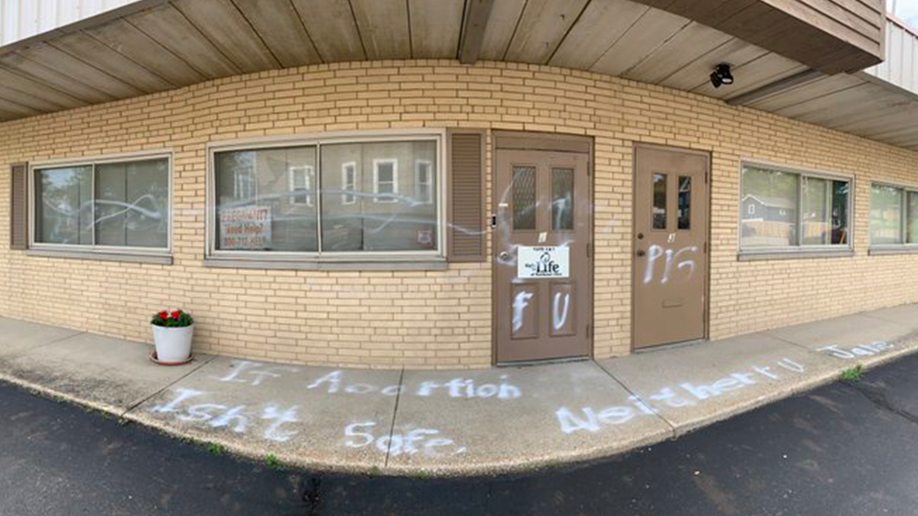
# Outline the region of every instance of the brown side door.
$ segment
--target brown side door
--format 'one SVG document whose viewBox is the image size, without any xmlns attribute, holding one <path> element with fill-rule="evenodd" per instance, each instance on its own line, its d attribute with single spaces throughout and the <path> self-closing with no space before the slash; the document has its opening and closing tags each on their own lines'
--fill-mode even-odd
<svg viewBox="0 0 918 516">
<path fill-rule="evenodd" d="M 633 348 L 638 348 L 703 339 L 705 335 L 705 324 L 708 257 L 707 247 L 708 229 L 708 155 L 697 152 L 646 146 L 635 146 L 635 168 L 633 266 Z"/>
<path fill-rule="evenodd" d="M 591 240 L 591 193 L 589 169 L 589 154 L 525 150 L 496 150 L 494 197 L 496 224 L 494 235 L 496 359 L 500 363 L 589 356 L 591 349 L 589 326 L 592 321 L 592 264 L 589 255 Z"/>
</svg>

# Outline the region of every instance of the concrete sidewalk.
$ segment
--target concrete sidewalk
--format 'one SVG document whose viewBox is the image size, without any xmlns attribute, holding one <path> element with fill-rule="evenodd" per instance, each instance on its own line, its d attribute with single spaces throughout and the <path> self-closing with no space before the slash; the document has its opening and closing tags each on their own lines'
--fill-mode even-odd
<svg viewBox="0 0 918 516">
<path fill-rule="evenodd" d="M 283 463 L 315 469 L 415 475 L 477 475 L 518 471 L 615 455 L 636 447 L 661 441 L 838 378 L 840 371 L 858 364 L 869 367 L 918 350 L 918 305 L 908 305 L 734 338 L 604 360 L 534 366 L 452 371 L 355 370 L 255 362 L 216 356 L 201 356 L 184 367 L 160 367 L 148 361 L 149 345 L 0 317 L 0 379 L 95 408 L 182 437 L 223 444 L 228 450 L 258 459 L 274 453 Z"/>
</svg>

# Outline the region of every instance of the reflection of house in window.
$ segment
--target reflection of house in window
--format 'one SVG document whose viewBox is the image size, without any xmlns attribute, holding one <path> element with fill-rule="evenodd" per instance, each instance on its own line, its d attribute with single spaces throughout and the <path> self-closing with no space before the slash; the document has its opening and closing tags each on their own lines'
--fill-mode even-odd
<svg viewBox="0 0 918 516">
<path fill-rule="evenodd" d="M 234 189 L 233 197 L 238 200 L 247 200 L 254 199 L 257 195 L 257 183 L 253 168 L 247 168 L 246 170 L 234 170 Z"/>
<path fill-rule="evenodd" d="M 387 202 L 385 203 L 397 202 L 398 186 L 398 161 L 395 159 L 373 159 L 374 198 L 374 202 L 380 203 Z"/>
<path fill-rule="evenodd" d="M 427 160 L 417 160 L 416 165 L 415 192 L 415 201 L 419 203 L 430 204 L 433 198 L 432 191 L 432 163 Z"/>
<path fill-rule="evenodd" d="M 342 204 L 354 204 L 356 201 L 356 195 L 352 192 L 356 192 L 356 162 L 350 162 L 342 163 L 342 176 L 341 183 L 343 192 L 341 198 Z"/>
<path fill-rule="evenodd" d="M 747 195 L 742 200 L 743 209 L 747 215 L 743 217 L 744 229 L 743 237 L 776 237 L 786 242 L 795 240 L 796 212 L 797 207 L 794 200 L 778 197 Z"/>
<path fill-rule="evenodd" d="M 290 204 L 312 206 L 311 178 L 313 173 L 313 167 L 309 166 L 291 166 L 288 167 L 288 177 L 290 197 Z"/>
<path fill-rule="evenodd" d="M 794 222 L 796 219 L 795 215 L 796 209 L 795 203 L 791 200 L 783 198 L 747 195 L 743 200 L 743 204 L 746 208 L 747 213 L 750 215 L 760 214 L 759 219 L 769 221 L 790 222 Z"/>
</svg>

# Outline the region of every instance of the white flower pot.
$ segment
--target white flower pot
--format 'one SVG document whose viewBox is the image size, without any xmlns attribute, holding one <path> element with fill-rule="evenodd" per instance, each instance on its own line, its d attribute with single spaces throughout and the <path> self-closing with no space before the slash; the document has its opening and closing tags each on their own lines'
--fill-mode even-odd
<svg viewBox="0 0 918 516">
<path fill-rule="evenodd" d="M 153 333 L 156 352 L 156 358 L 158 362 L 182 362 L 186 361 L 190 358 L 194 328 L 194 324 L 186 327 L 167 327 L 151 325 Z"/>
</svg>

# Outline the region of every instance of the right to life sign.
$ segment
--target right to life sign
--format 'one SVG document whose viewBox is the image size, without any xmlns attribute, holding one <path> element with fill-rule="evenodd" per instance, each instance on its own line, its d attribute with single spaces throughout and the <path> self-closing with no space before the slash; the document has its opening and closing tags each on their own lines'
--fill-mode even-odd
<svg viewBox="0 0 918 516">
<path fill-rule="evenodd" d="M 569 269 L 569 246 L 537 246 L 533 247 L 519 246 L 517 257 L 517 278 L 568 278 L 570 274 Z"/>
</svg>

